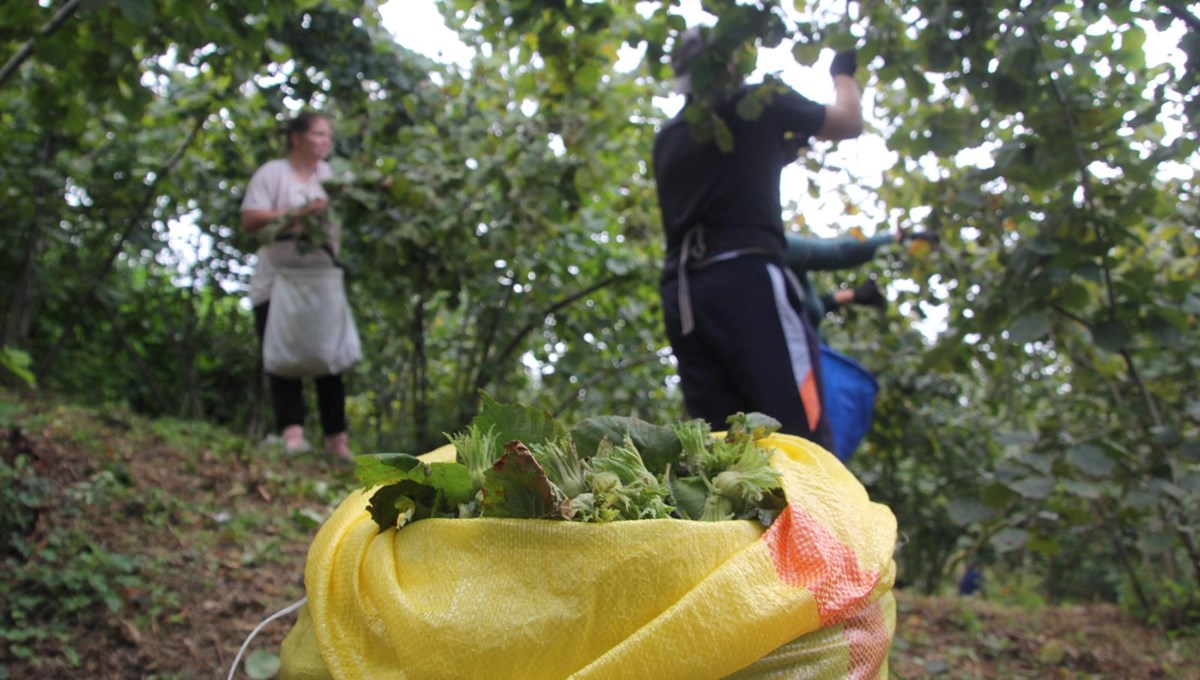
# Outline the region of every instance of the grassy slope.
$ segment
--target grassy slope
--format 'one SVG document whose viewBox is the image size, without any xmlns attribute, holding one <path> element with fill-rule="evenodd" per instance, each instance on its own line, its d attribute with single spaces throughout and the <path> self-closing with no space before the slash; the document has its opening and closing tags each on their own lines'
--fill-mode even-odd
<svg viewBox="0 0 1200 680">
<path fill-rule="evenodd" d="M 201 423 L 142 419 L 120 409 L 92 410 L 31 402 L 13 410 L 17 398 L 0 392 L 0 527 L 4 532 L 0 614 L 0 678 L 224 678 L 242 640 L 262 618 L 303 596 L 302 573 L 307 546 L 319 521 L 352 485 L 350 470 L 320 456 L 287 457 Z M 899 593 L 898 635 L 891 656 L 892 675 L 901 678 L 1200 678 L 1200 640 L 1174 641 L 1125 619 L 1114 608 L 1100 605 L 1022 610 L 987 601 L 931 598 Z M 253 645 L 268 666 L 291 622 L 289 618 L 267 627 Z"/>
</svg>

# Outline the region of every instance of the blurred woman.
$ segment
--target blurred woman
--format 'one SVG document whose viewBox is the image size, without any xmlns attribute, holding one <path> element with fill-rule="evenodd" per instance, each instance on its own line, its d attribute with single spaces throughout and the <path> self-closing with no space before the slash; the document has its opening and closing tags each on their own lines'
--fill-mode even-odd
<svg viewBox="0 0 1200 680">
<path fill-rule="evenodd" d="M 249 294 L 253 305 L 260 346 L 264 337 L 272 287 L 278 268 L 328 267 L 337 262 L 341 234 L 337 225 L 326 216 L 329 198 L 321 183 L 334 175 L 326 159 L 332 150 L 333 130 L 330 119 L 325 114 L 306 112 L 298 115 L 285 126 L 287 156 L 266 162 L 250 178 L 241 207 L 241 222 L 246 231 L 262 233 L 265 243 L 257 252 L 257 264 L 251 279 Z M 301 379 L 269 375 L 270 388 L 277 428 L 289 453 L 309 451 L 304 431 L 306 412 Z M 326 451 L 340 458 L 351 460 L 345 414 L 345 391 L 341 374 L 315 377 L 320 418 Z"/>
</svg>

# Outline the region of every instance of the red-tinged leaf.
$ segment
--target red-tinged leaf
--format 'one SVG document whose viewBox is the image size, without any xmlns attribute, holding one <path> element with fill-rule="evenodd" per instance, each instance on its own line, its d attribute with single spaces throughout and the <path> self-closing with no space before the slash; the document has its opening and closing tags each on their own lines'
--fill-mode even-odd
<svg viewBox="0 0 1200 680">
<path fill-rule="evenodd" d="M 562 490 L 550 482 L 543 470 L 526 447 L 518 439 L 505 444 L 506 453 L 485 475 L 480 505 L 482 516 L 501 518 L 570 519 L 573 515 L 570 501 Z"/>
</svg>

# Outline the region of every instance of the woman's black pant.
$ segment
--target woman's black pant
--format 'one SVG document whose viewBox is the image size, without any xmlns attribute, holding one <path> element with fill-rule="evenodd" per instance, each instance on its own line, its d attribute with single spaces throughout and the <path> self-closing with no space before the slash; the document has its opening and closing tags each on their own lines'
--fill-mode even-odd
<svg viewBox="0 0 1200 680">
<path fill-rule="evenodd" d="M 278 431 L 292 425 L 303 425 L 306 418 L 306 408 L 302 392 L 302 380 L 298 378 L 288 378 L 268 374 L 272 403 Z M 329 436 L 347 431 L 345 415 L 345 390 L 341 374 L 315 377 L 319 415 L 324 435 Z M 260 343 L 260 352 L 265 333 L 269 305 L 269 301 L 254 307 L 255 322 Z"/>
</svg>

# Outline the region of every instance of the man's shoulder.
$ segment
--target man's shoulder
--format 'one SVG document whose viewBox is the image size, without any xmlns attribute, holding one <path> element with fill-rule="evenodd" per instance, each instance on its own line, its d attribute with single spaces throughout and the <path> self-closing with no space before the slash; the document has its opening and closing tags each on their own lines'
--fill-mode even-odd
<svg viewBox="0 0 1200 680">
<path fill-rule="evenodd" d="M 821 106 L 780 80 L 770 78 L 762 82 L 747 86 L 746 91 L 754 93 L 767 103 L 777 103 L 785 106 L 800 104 Z"/>
<path fill-rule="evenodd" d="M 688 133 L 687 126 L 687 122 L 683 110 L 676 115 L 664 123 L 655 134 L 654 139 L 654 145 L 656 149 L 662 145 L 665 140 L 672 138 L 682 133 Z"/>
</svg>

